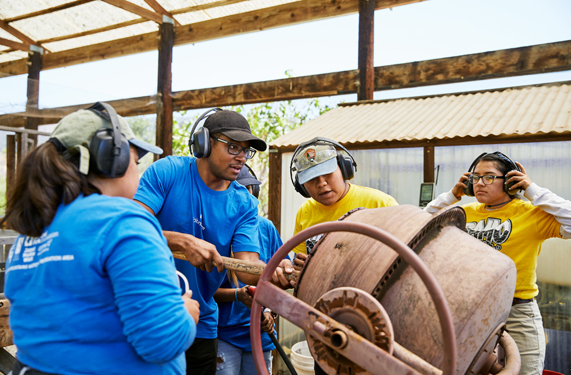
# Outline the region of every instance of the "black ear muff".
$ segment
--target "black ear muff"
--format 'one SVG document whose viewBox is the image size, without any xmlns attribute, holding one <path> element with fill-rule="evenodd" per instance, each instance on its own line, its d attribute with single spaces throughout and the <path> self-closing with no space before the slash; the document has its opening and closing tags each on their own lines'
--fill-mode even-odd
<svg viewBox="0 0 571 375">
<path fill-rule="evenodd" d="M 208 157 L 211 151 L 210 142 L 210 137 L 209 130 L 203 127 L 196 131 L 193 135 L 189 140 L 191 153 L 197 158 Z"/>
<path fill-rule="evenodd" d="M 466 187 L 464 190 L 464 194 L 471 197 L 475 196 L 474 192 L 472 183 L 471 183 L 469 179 L 466 183 Z M 468 170 L 468 172 L 472 173 L 475 167 L 480 159 L 488 153 L 484 152 L 475 159 L 470 166 Z"/>
<path fill-rule="evenodd" d="M 521 172 L 521 170 L 513 160 L 506 155 L 501 152 L 497 151 L 491 154 L 494 155 L 502 162 L 510 168 L 510 171 L 516 170 Z M 510 195 L 514 195 L 520 190 L 514 191 L 510 191 L 510 188 L 516 183 L 514 182 L 507 184 L 506 182 L 508 178 L 507 175 L 504 175 L 504 181 L 503 188 L 504 192 Z M 474 188 L 472 183 L 468 180 L 466 183 L 466 187 L 463 192 L 468 196 L 474 197 Z M 472 173 L 480 160 L 484 156 L 488 153 L 483 153 L 474 160 L 469 169 L 468 172 Z"/>
<path fill-rule="evenodd" d="M 305 187 L 299 183 L 297 172 L 294 179 L 293 172 L 297 170 L 294 167 L 294 161 L 299 152 L 306 147 L 313 144 L 324 143 L 329 144 L 341 149 L 348 155 L 344 156 L 341 151 L 337 151 L 336 159 L 344 180 L 351 180 L 354 176 L 356 170 L 357 172 L 357 163 L 351 154 L 344 146 L 330 139 L 321 137 L 316 137 L 306 142 L 302 142 L 296 149 L 293 154 L 290 164 L 290 178 L 296 191 L 306 198 L 310 198 L 310 195 Z"/>
<path fill-rule="evenodd" d="M 118 156 L 113 155 L 115 146 L 114 142 L 112 129 L 100 129 L 95 134 L 90 143 L 90 170 L 99 175 L 104 175 L 112 178 L 124 176 L 128 168 L 130 160 L 130 150 L 129 143 L 123 135 L 121 137 L 120 148 L 120 152 Z"/>
<path fill-rule="evenodd" d="M 506 155 L 501 152 L 497 151 L 493 153 L 493 154 L 503 161 L 505 165 L 507 165 L 510 169 L 508 173 L 515 170 L 521 172 L 520 167 L 510 158 Z M 512 191 L 510 189 L 516 182 L 507 183 L 508 178 L 507 173 L 504 177 L 504 181 L 503 188 L 504 192 L 510 195 L 514 195 L 522 189 Z"/>
<path fill-rule="evenodd" d="M 465 195 L 472 197 L 475 195 L 474 192 L 473 188 L 473 184 L 468 180 L 466 183 L 466 187 L 467 186 L 464 190 Z"/>
<path fill-rule="evenodd" d="M 337 163 L 341 171 L 343 179 L 345 180 L 349 180 L 353 179 L 354 175 L 353 163 L 352 162 L 351 158 L 344 156 L 341 152 L 337 152 Z"/>
<path fill-rule="evenodd" d="M 299 183 L 298 177 L 296 174 L 294 182 L 294 187 L 296 191 L 297 192 L 301 194 L 302 196 L 306 198 L 310 198 L 310 195 L 307 190 L 303 185 Z"/>
</svg>

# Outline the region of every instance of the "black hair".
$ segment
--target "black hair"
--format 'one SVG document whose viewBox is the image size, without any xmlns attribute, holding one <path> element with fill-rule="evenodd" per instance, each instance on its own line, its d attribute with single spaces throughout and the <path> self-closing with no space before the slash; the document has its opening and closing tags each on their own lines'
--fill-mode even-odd
<svg viewBox="0 0 571 375">
<path fill-rule="evenodd" d="M 68 204 L 72 202 L 81 194 L 86 196 L 96 193 L 101 194 L 100 190 L 88 181 L 88 177 L 80 172 L 74 162 L 63 158 L 56 145 L 50 141 L 31 151 L 23 160 L 17 172 L 14 184 L 11 189 L 7 201 L 6 214 L 0 224 L 6 222 L 9 228 L 13 229 L 21 234 L 33 237 L 40 237 L 46 226 L 50 225 L 61 203 Z"/>
</svg>

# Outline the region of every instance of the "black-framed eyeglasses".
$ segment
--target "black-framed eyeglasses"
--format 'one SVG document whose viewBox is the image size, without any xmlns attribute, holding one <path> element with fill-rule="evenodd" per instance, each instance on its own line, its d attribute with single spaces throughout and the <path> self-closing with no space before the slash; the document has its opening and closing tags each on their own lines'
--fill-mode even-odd
<svg viewBox="0 0 571 375">
<path fill-rule="evenodd" d="M 494 181 L 494 180 L 498 178 L 501 179 L 505 179 L 505 176 L 501 176 L 489 175 L 480 176 L 475 174 L 470 174 L 469 179 L 470 183 L 474 185 L 478 183 L 481 178 L 483 182 L 486 185 L 491 185 Z"/>
<path fill-rule="evenodd" d="M 257 151 L 257 150 L 254 149 L 249 147 L 243 147 L 238 144 L 227 141 L 216 137 L 212 136 L 212 138 L 218 141 L 223 143 L 228 144 L 228 152 L 233 155 L 239 155 L 243 150 L 245 155 L 246 159 L 252 159 L 255 155 Z"/>
</svg>

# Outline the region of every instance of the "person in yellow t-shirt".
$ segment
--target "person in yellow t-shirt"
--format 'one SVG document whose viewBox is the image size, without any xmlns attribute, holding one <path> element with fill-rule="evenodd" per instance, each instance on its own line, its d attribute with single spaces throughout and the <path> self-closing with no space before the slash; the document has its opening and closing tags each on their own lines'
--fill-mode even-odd
<svg viewBox="0 0 571 375">
<path fill-rule="evenodd" d="M 358 208 L 378 208 L 398 205 L 395 199 L 389 195 L 378 190 L 347 183 L 352 179 L 357 168 L 356 162 L 348 150 L 338 143 L 326 138 L 318 137 L 300 144 L 293 154 L 290 170 L 296 172 L 295 178 L 290 174 L 295 190 L 308 199 L 297 211 L 294 235 L 307 228 L 320 223 L 337 220 L 349 211 Z M 318 235 L 309 239 L 295 248 L 294 266 L 297 270 L 301 269 L 313 247 L 322 235 Z M 314 368 L 316 375 L 326 374 L 316 363 Z M 341 149 L 348 155 L 346 156 L 335 148 Z"/>
<path fill-rule="evenodd" d="M 510 313 L 506 325 L 507 330 L 517 344 L 522 361 L 520 375 L 542 374 L 545 354 L 545 339 L 541 315 L 534 297 L 539 293 L 536 283 L 536 272 L 537 260 L 543 241 L 549 238 L 571 238 L 571 202 L 532 182 L 522 165 L 500 152 L 484 153 L 477 158 L 450 191 L 442 194 L 426 206 L 425 211 L 435 213 L 443 208 L 459 201 L 463 195 L 475 196 L 478 202 L 463 205 L 467 219 L 466 229 L 468 233 L 508 256 L 514 261 L 517 272 L 516 288 Z M 519 190 L 524 190 L 524 195 L 529 201 L 522 200 L 516 194 Z"/>
<path fill-rule="evenodd" d="M 318 137 L 300 144 L 292 157 L 291 169 L 296 172 L 295 177 L 291 176 L 296 191 L 308 199 L 297 211 L 294 234 L 319 223 L 337 220 L 346 213 L 356 208 L 378 208 L 398 205 L 395 199 L 389 195 L 378 190 L 348 183 L 347 181 L 352 179 L 357 168 L 355 160 L 346 148 L 336 142 L 326 138 Z M 297 246 L 294 250 L 299 267 L 305 261 L 306 257 L 321 236 L 317 236 Z M 347 155 L 336 149 L 342 149 Z"/>
</svg>

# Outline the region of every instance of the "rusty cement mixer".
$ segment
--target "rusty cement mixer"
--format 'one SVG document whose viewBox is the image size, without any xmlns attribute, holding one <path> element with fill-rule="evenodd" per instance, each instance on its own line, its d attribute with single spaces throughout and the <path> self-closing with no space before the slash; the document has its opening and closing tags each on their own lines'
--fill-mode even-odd
<svg viewBox="0 0 571 375">
<path fill-rule="evenodd" d="M 258 373 L 267 374 L 262 355 L 259 318 L 263 304 L 304 330 L 313 358 L 327 374 L 412 374 L 439 375 L 518 374 L 520 365 L 519 353 L 514 342 L 504 330 L 515 290 L 516 270 L 513 261 L 465 232 L 466 217 L 463 208 L 453 207 L 433 216 L 416 207 L 404 205 L 386 208 L 354 210 L 336 222 L 323 223 L 304 230 L 285 243 L 270 261 L 260 279 L 252 308 L 251 331 L 252 345 Z M 326 233 L 315 246 L 298 279 L 294 297 L 274 286 L 269 281 L 280 260 L 298 244 L 320 233 Z M 498 353 L 505 366 L 498 364 Z"/>
</svg>

